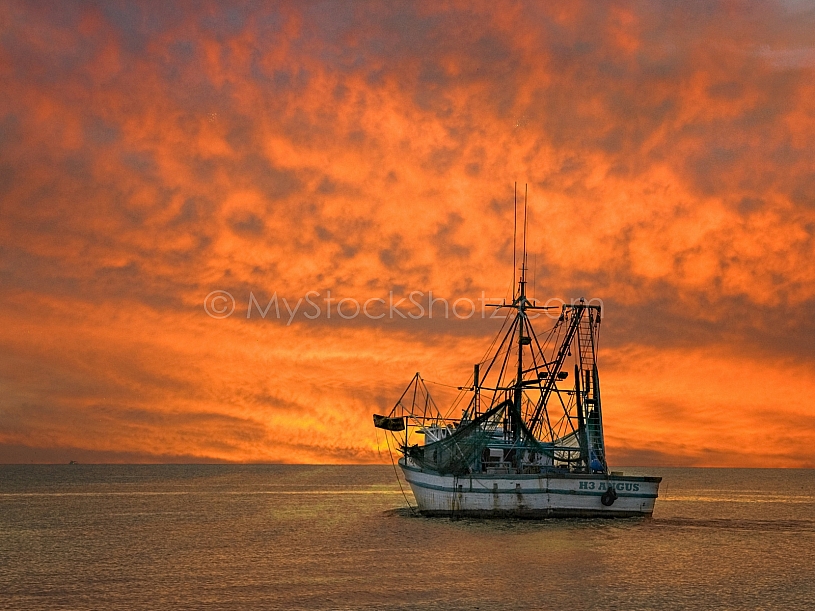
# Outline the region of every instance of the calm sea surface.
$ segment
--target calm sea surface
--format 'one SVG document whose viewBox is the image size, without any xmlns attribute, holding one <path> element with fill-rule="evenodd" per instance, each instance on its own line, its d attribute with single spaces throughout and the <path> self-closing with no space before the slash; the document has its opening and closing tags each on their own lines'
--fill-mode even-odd
<svg viewBox="0 0 815 611">
<path fill-rule="evenodd" d="M 815 470 L 647 469 L 648 473 L 664 477 L 653 519 L 516 521 L 430 519 L 412 516 L 390 466 L 147 466 L 0 466 L 0 609 L 10 609 L 480 609 L 815 609 Z"/>
</svg>

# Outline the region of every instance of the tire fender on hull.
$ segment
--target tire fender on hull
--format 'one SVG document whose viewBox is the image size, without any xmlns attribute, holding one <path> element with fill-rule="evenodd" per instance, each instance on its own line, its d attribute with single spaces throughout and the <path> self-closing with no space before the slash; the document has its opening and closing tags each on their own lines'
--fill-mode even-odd
<svg viewBox="0 0 815 611">
<path fill-rule="evenodd" d="M 604 506 L 609 507 L 617 500 L 618 496 L 614 487 L 610 485 L 606 490 L 601 497 L 601 502 Z"/>
</svg>

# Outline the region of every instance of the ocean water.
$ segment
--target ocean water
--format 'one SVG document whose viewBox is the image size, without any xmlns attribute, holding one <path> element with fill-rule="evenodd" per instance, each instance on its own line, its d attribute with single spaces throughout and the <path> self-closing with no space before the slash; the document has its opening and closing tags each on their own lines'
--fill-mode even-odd
<svg viewBox="0 0 815 611">
<path fill-rule="evenodd" d="M 650 469 L 646 473 L 664 476 L 653 519 L 513 521 L 429 519 L 412 515 L 391 466 L 171 465 L 150 466 L 26 465 L 0 467 L 0 609 L 128 609 L 440 609 L 815 609 L 815 470 Z M 643 470 L 622 468 L 626 473 L 643 474 Z"/>
</svg>

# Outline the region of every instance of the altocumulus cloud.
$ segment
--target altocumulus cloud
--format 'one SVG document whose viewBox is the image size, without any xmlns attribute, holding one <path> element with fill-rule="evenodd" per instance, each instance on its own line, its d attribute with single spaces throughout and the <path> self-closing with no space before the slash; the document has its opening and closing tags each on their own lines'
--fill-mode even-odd
<svg viewBox="0 0 815 611">
<path fill-rule="evenodd" d="M 0 7 L 4 33 L 0 48 L 0 275 L 3 284 L 0 335 L 0 440 L 5 460 L 190 460 L 367 462 L 379 460 L 368 414 L 387 408 L 413 371 L 458 382 L 495 330 L 488 321 L 346 321 L 338 317 L 282 324 L 236 318 L 214 321 L 202 311 L 202 298 L 216 288 L 247 297 L 252 290 L 291 296 L 329 289 L 353 298 L 430 289 L 451 299 L 506 292 L 511 272 L 512 182 L 530 183 L 531 247 L 538 297 L 600 296 L 607 306 L 602 352 L 612 460 L 692 464 L 813 465 L 812 411 L 797 400 L 813 387 L 815 179 L 811 163 L 815 130 L 811 8 L 793 2 L 689 5 L 565 3 L 418 3 L 406 6 L 343 2 L 250 6 L 63 3 L 53 6 L 9 2 Z"/>
</svg>

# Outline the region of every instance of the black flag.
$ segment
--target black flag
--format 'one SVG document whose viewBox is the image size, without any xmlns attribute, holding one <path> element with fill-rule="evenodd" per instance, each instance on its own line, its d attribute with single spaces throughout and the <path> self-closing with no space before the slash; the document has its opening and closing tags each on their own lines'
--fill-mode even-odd
<svg viewBox="0 0 815 611">
<path fill-rule="evenodd" d="M 405 423 L 403 418 L 399 417 L 390 417 L 374 414 L 373 419 L 375 427 L 391 431 L 400 431 L 405 430 Z"/>
</svg>

